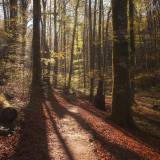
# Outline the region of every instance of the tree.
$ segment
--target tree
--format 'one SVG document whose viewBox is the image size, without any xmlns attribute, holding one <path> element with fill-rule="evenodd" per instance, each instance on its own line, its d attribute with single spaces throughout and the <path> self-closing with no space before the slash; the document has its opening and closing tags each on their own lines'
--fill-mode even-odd
<svg viewBox="0 0 160 160">
<path fill-rule="evenodd" d="M 16 51 L 15 46 L 17 41 L 18 35 L 18 33 L 16 29 L 17 27 L 18 21 L 17 23 L 18 17 L 18 1 L 16 0 L 9 0 L 9 7 L 10 5 L 9 10 L 9 30 L 10 36 L 9 40 L 10 48 L 10 54 L 15 54 Z"/>
<path fill-rule="evenodd" d="M 20 1 L 21 3 L 22 19 L 22 50 L 23 64 L 23 86 L 25 85 L 25 81 L 24 77 L 25 73 L 25 69 L 24 65 L 25 67 L 24 63 L 25 65 L 25 60 L 26 46 L 26 40 L 27 26 L 27 17 L 28 19 L 27 12 L 28 6 L 30 2 L 28 1 L 30 0 L 22 0 Z M 24 95 L 24 88 L 23 90 L 23 97 Z"/>
<path fill-rule="evenodd" d="M 47 5 L 47 0 L 42 0 L 43 12 L 43 16 L 41 21 L 42 25 L 42 30 L 41 43 L 42 47 L 41 47 L 43 52 L 43 56 L 44 58 L 49 60 L 50 58 L 50 54 L 49 47 L 47 41 L 47 11 L 46 13 Z M 44 64 L 43 73 L 43 80 L 48 84 L 50 84 L 50 64 L 48 61 L 47 65 L 45 65 Z M 46 70 L 45 66 L 46 67 L 47 66 L 47 72 Z"/>
<path fill-rule="evenodd" d="M 64 85 L 64 89 L 66 89 L 67 85 L 67 57 L 66 42 L 66 19 L 64 18 L 63 21 L 63 45 L 64 59 L 64 77 L 65 79 L 64 82 L 65 80 Z M 63 0 L 63 17 L 65 17 L 66 17 L 66 0 Z"/>
<path fill-rule="evenodd" d="M 40 25 L 41 13 L 41 9 L 40 0 L 36 0 L 36 1 L 34 0 L 33 3 L 33 31 L 32 48 L 32 57 L 33 61 L 31 62 L 33 62 L 32 77 L 32 88 L 35 89 L 40 89 L 41 81 L 41 63 L 40 46 Z"/>
<path fill-rule="evenodd" d="M 88 42 L 87 27 L 88 18 L 87 15 L 88 17 L 87 6 L 88 8 L 87 4 L 87 0 L 85 0 L 84 9 L 84 14 L 85 12 L 84 16 L 84 20 L 83 33 L 83 50 L 82 48 L 83 56 L 83 87 L 85 92 L 86 90 L 86 67 L 87 69 L 86 64 L 87 66 L 86 62 L 87 64 L 86 59 L 88 52 L 88 43 L 85 42 Z M 91 90 L 90 92 L 90 98 L 91 96 Z"/>
<path fill-rule="evenodd" d="M 7 33 L 9 25 L 8 22 L 8 17 L 9 19 L 7 12 L 8 7 L 6 5 L 6 1 L 4 0 L 2 0 L 3 9 L 4 19 L 4 29 Z"/>
<path fill-rule="evenodd" d="M 80 0 L 77 0 L 77 3 L 75 9 L 75 16 L 74 23 L 73 32 L 71 45 L 71 49 L 70 62 L 69 78 L 68 81 L 67 91 L 68 93 L 71 87 L 71 80 L 73 72 L 73 65 L 74 51 L 74 45 L 76 33 L 77 23 L 78 16 L 78 12 L 79 4 Z"/>
<path fill-rule="evenodd" d="M 111 7 L 110 7 L 107 14 L 107 19 L 105 29 L 104 42 L 103 46 L 104 60 L 104 66 L 103 71 L 105 75 L 107 68 L 108 64 L 106 64 L 108 61 L 109 56 L 108 54 L 109 50 L 108 52 L 109 48 L 109 40 L 108 42 L 109 38 L 109 31 L 108 33 L 109 29 L 110 16 L 111 18 L 110 14 L 111 16 Z"/>
<path fill-rule="evenodd" d="M 54 0 L 54 48 L 55 58 L 54 73 L 54 77 L 55 75 L 54 80 L 54 85 L 56 88 L 57 84 L 58 70 L 58 54 L 57 56 L 58 52 L 58 44 L 57 29 L 57 0 Z"/>
<path fill-rule="evenodd" d="M 129 49 L 128 38 L 127 26 L 128 22 L 127 15 L 127 0 L 112 0 L 112 11 L 113 31 L 113 87 L 112 92 L 113 90 L 112 97 L 112 119 L 117 123 L 121 125 L 126 126 L 128 127 L 131 123 L 131 90 L 129 64 Z"/>
<path fill-rule="evenodd" d="M 93 74 L 94 70 L 93 72 L 94 64 L 94 57 L 92 47 L 93 42 L 92 35 L 92 5 L 91 0 L 89 0 L 89 5 L 88 3 L 89 9 L 89 14 L 88 18 L 89 26 L 89 48 L 90 62 L 90 101 L 94 100 L 93 99 L 94 85 L 94 79 Z"/>
<path fill-rule="evenodd" d="M 102 57 L 103 53 L 102 42 L 102 12 L 103 0 L 100 0 L 99 3 L 99 17 L 98 32 L 98 41 L 99 39 L 98 46 L 98 50 L 97 54 L 98 62 L 98 83 L 97 92 L 95 98 L 94 103 L 96 107 L 102 110 L 105 110 L 105 102 L 104 87 L 104 77 L 102 71 L 103 61 Z"/>
<path fill-rule="evenodd" d="M 134 83 L 134 77 L 135 61 L 135 42 L 134 27 L 134 0 L 129 0 L 129 16 L 130 32 L 130 47 L 131 49 L 130 54 L 131 70 L 131 80 L 132 96 L 132 102 L 134 102 L 134 86 L 135 88 Z"/>
</svg>

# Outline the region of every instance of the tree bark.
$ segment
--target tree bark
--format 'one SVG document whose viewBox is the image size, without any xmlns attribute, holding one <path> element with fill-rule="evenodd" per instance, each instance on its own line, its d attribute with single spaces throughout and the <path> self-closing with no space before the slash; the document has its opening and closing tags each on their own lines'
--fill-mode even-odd
<svg viewBox="0 0 160 160">
<path fill-rule="evenodd" d="M 102 59 L 103 52 L 102 45 L 102 10 L 103 0 L 100 0 L 99 3 L 99 17 L 98 32 L 98 40 L 99 40 L 98 44 L 98 48 L 99 52 L 97 53 L 98 63 L 98 84 L 97 91 L 94 101 L 94 105 L 98 108 L 102 110 L 105 110 L 105 102 L 104 87 L 104 77 L 102 73 L 103 60 Z"/>
<path fill-rule="evenodd" d="M 134 0 L 129 0 L 129 16 L 130 32 L 130 49 L 131 47 L 130 55 L 131 71 L 131 81 L 132 97 L 132 102 L 134 102 L 134 93 L 135 91 L 134 86 L 135 88 L 134 83 L 134 77 L 135 61 L 135 42 L 134 27 Z"/>
<path fill-rule="evenodd" d="M 94 100 L 93 99 L 94 85 L 93 68 L 93 64 L 94 66 L 93 59 L 94 58 L 93 55 L 92 45 L 93 47 L 92 43 L 93 45 L 92 32 L 92 4 L 91 0 L 89 0 L 88 8 L 89 12 L 88 20 L 89 26 L 88 30 L 89 28 L 89 49 L 90 63 L 90 101 Z"/>
<path fill-rule="evenodd" d="M 18 12 L 18 4 L 17 2 L 19 1 L 15 0 L 9 0 L 9 14 L 10 12 L 9 21 L 9 32 L 10 36 L 9 40 L 10 48 L 9 46 L 10 50 L 9 48 L 9 54 L 15 54 L 16 50 L 16 49 L 15 45 L 17 44 L 18 33 L 20 32 L 16 32 L 18 31 L 14 28 L 17 28 L 17 24 L 18 14 L 17 16 Z"/>
<path fill-rule="evenodd" d="M 57 0 L 54 0 L 54 48 L 55 58 L 54 73 L 54 87 L 57 87 L 58 71 L 58 44 L 57 29 Z"/>
<path fill-rule="evenodd" d="M 77 0 L 77 3 L 75 9 L 75 14 L 74 25 L 72 39 L 71 49 L 70 64 L 69 76 L 67 90 L 68 93 L 71 87 L 71 82 L 73 71 L 73 65 L 74 51 L 74 45 L 76 33 L 76 27 L 77 29 L 76 25 L 77 26 L 78 15 L 79 1 L 80 0 Z"/>
<path fill-rule="evenodd" d="M 131 92 L 130 75 L 129 66 L 130 68 L 129 61 L 129 56 L 128 41 L 127 36 L 128 38 L 127 26 L 128 22 L 127 17 L 127 4 L 128 0 L 112 0 L 112 10 L 113 30 L 113 86 L 112 113 L 112 119 L 117 123 L 124 126 L 128 127 L 131 123 Z"/>
<path fill-rule="evenodd" d="M 41 13 L 41 9 L 40 0 L 36 0 L 36 1 L 34 0 L 33 3 L 33 31 L 32 48 L 33 65 L 32 74 L 32 88 L 35 89 L 39 89 L 41 85 L 41 63 L 40 58 L 41 60 L 40 47 L 40 25 Z"/>
</svg>

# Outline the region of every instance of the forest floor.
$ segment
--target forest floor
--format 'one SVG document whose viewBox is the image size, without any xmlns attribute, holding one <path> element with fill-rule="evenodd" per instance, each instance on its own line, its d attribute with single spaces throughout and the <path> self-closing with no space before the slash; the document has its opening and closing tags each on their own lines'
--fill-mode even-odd
<svg viewBox="0 0 160 160">
<path fill-rule="evenodd" d="M 21 127 L 17 128 L 14 134 L 6 137 L 0 136 L 0 160 L 118 160 L 160 160 L 160 140 L 150 137 L 146 139 L 144 135 L 138 134 L 133 131 L 127 131 L 115 125 L 109 118 L 109 108 L 107 113 L 100 111 L 93 106 L 86 100 L 69 95 L 67 96 L 59 91 L 53 91 L 50 89 L 48 94 L 45 99 L 37 100 L 24 108 L 21 114 L 22 118 L 21 123 Z M 110 106 L 110 101 L 108 100 L 106 105 Z"/>
</svg>

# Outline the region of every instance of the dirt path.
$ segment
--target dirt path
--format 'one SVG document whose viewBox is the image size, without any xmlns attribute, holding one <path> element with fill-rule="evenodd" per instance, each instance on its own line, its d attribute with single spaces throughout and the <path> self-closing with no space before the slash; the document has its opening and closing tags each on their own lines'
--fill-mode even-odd
<svg viewBox="0 0 160 160">
<path fill-rule="evenodd" d="M 49 146 L 49 151 L 51 159 L 60 160 L 98 160 L 98 158 L 94 152 L 95 145 L 92 141 L 92 135 L 83 129 L 75 119 L 70 115 L 64 115 L 63 117 L 59 117 L 57 116 L 54 121 L 50 121 L 51 115 L 48 115 L 50 118 L 48 118 L 48 124 L 49 128 L 53 128 L 53 130 L 51 130 L 50 129 L 48 138 Z M 79 115 L 79 113 L 78 108 L 72 105 L 69 105 L 65 108 L 67 112 L 68 112 L 75 115 Z M 48 110 L 53 110 L 49 107 L 51 106 L 48 101 Z M 55 124 L 57 125 L 52 125 L 52 122 Z M 52 111 L 49 113 L 52 114 Z"/>
<path fill-rule="evenodd" d="M 141 140 L 133 134 L 129 133 L 115 125 L 109 120 L 106 120 L 106 112 L 102 112 L 98 110 L 92 106 L 86 101 L 79 99 L 72 101 L 71 97 L 65 96 L 57 92 L 53 93 L 52 90 L 49 94 L 49 97 L 43 100 L 38 99 L 26 107 L 24 111 L 24 120 L 22 124 L 22 130 L 13 136 L 4 138 L 0 136 L 0 160 L 160 160 L 160 140 L 157 140 L 152 143 L 157 144 L 157 148 L 155 148 L 151 145 L 148 145 L 149 140 Z"/>
</svg>

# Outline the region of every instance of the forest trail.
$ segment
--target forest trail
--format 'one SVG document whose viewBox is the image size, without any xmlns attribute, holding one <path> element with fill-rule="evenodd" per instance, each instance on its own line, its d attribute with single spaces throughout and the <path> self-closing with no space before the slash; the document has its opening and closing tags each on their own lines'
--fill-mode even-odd
<svg viewBox="0 0 160 160">
<path fill-rule="evenodd" d="M 157 144 L 156 148 L 153 146 L 145 143 L 146 141 L 141 140 L 134 135 L 120 128 L 108 120 L 106 120 L 107 113 L 100 111 L 87 102 L 87 101 L 76 98 L 70 96 L 66 96 L 59 92 L 50 90 L 49 92 L 49 96 L 42 100 L 33 101 L 34 103 L 27 106 L 24 111 L 24 121 L 22 124 L 22 131 L 20 132 L 20 136 L 16 135 L 11 136 L 7 144 L 6 150 L 4 151 L 0 149 L 0 159 L 9 160 L 144 160 L 159 160 L 160 154 L 159 150 L 160 146 L 160 141 L 156 140 L 153 144 Z M 4 144 L 6 141 L 4 139 Z M 15 137 L 19 137 L 19 139 Z"/>
<path fill-rule="evenodd" d="M 71 115 L 73 114 L 77 116 L 80 114 L 77 107 L 74 106 L 70 104 L 69 106 L 67 103 L 65 110 L 66 113 L 71 113 L 69 114 L 63 115 L 64 111 L 63 114 L 59 109 L 59 115 L 55 118 L 53 123 L 56 124 L 53 126 L 52 122 L 49 122 L 51 118 L 53 113 L 50 102 L 48 101 L 45 103 L 47 103 L 46 109 L 47 107 L 48 109 L 48 120 L 48 128 L 53 128 L 53 130 L 48 131 L 49 135 L 48 138 L 49 146 L 49 151 L 51 159 L 60 160 L 98 160 L 94 151 L 95 144 L 90 142 L 92 139 L 92 135 L 83 129 L 84 126 L 81 126 Z M 46 115 L 47 113 L 47 109 L 46 110 Z"/>
</svg>

